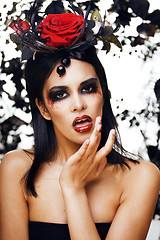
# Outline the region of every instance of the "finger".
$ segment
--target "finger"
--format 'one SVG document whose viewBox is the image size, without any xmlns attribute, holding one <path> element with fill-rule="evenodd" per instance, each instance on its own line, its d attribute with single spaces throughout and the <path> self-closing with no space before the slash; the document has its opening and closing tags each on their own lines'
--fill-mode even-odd
<svg viewBox="0 0 160 240">
<path fill-rule="evenodd" d="M 102 125 L 101 122 L 101 118 L 100 116 L 96 118 L 95 126 L 90 138 L 90 141 L 86 154 L 87 155 L 93 156 L 97 150 L 98 147 L 100 142 L 101 134 L 101 129 Z"/>
<path fill-rule="evenodd" d="M 108 155 L 111 151 L 113 147 L 115 138 L 115 131 L 113 128 L 112 131 L 111 129 L 106 143 L 104 147 L 103 147 L 97 152 L 96 157 L 96 161 L 100 161 L 100 160 Z"/>
<path fill-rule="evenodd" d="M 90 139 L 91 139 L 95 136 L 99 136 L 99 134 L 101 131 L 102 124 L 102 120 L 101 116 L 99 116 L 96 118 L 95 125 L 95 126 L 92 134 Z"/>
<path fill-rule="evenodd" d="M 91 139 L 89 139 L 85 140 L 85 141 L 76 153 L 70 157 L 70 161 L 74 161 L 73 162 L 82 160 L 82 159 L 84 156 L 87 150 L 90 140 Z"/>
</svg>

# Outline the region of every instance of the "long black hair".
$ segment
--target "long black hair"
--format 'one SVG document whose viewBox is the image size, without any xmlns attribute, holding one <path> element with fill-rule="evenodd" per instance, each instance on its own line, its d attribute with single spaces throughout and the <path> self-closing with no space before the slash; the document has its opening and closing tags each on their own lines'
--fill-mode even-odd
<svg viewBox="0 0 160 240">
<path fill-rule="evenodd" d="M 37 98 L 39 102 L 43 102 L 43 95 L 42 93 L 44 84 L 46 80 L 49 77 L 55 66 L 62 56 L 55 54 L 48 54 L 36 53 L 34 61 L 32 58 L 27 61 L 24 72 L 24 76 L 26 81 L 26 88 L 27 90 L 31 108 L 35 144 L 34 149 L 34 158 L 33 163 L 30 169 L 26 175 L 26 184 L 27 192 L 32 195 L 36 197 L 37 195 L 34 184 L 34 181 L 37 174 L 40 166 L 42 163 L 51 161 L 51 158 L 56 154 L 57 146 L 56 136 L 55 135 L 53 125 L 51 120 L 45 120 L 42 116 L 39 110 L 36 105 L 35 100 Z M 99 78 L 103 94 L 104 102 L 102 120 L 102 125 L 101 140 L 99 146 L 99 148 L 103 147 L 107 140 L 110 130 L 114 128 L 116 130 L 116 134 L 115 141 L 113 149 L 107 157 L 108 163 L 117 164 L 121 165 L 123 167 L 125 166 L 130 167 L 125 160 L 125 158 L 131 161 L 136 163 L 138 162 L 133 154 L 128 153 L 122 146 L 119 133 L 117 127 L 117 123 L 111 108 L 109 91 L 108 89 L 106 77 L 104 69 L 100 61 L 97 56 L 95 47 L 91 47 L 87 49 L 85 54 L 81 60 L 85 61 L 92 64 Z"/>
</svg>

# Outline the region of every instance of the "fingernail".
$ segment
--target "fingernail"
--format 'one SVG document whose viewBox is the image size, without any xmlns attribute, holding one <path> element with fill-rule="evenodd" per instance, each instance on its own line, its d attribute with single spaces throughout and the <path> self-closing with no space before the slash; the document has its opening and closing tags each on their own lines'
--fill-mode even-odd
<svg viewBox="0 0 160 240">
<path fill-rule="evenodd" d="M 115 135 L 115 129 L 111 129 L 110 131 L 112 135 Z"/>
<path fill-rule="evenodd" d="M 88 138 L 85 142 L 85 145 L 89 145 L 90 141 Z"/>
<path fill-rule="evenodd" d="M 98 125 L 97 127 L 97 131 L 100 132 L 101 132 L 101 125 Z"/>
<path fill-rule="evenodd" d="M 98 116 L 96 120 L 97 120 L 97 122 L 101 124 L 102 121 L 101 116 Z"/>
<path fill-rule="evenodd" d="M 101 116 L 98 116 L 96 119 L 96 130 L 99 132 L 101 132 L 101 126 L 102 128 L 101 121 Z"/>
</svg>

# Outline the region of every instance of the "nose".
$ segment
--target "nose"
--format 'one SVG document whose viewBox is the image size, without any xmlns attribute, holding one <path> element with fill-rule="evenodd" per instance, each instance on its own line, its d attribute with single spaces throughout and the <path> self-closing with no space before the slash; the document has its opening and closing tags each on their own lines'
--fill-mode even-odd
<svg viewBox="0 0 160 240">
<path fill-rule="evenodd" d="M 73 99 L 71 109 L 72 112 L 78 111 L 82 111 L 82 110 L 86 109 L 87 106 L 85 100 L 84 102 L 83 96 L 81 96 L 78 94 L 77 94 L 73 96 Z"/>
</svg>

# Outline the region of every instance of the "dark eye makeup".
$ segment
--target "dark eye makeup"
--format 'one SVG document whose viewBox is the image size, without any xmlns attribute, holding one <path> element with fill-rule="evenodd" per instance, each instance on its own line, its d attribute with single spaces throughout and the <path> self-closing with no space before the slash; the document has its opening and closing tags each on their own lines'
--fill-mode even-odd
<svg viewBox="0 0 160 240">
<path fill-rule="evenodd" d="M 88 84 L 87 84 L 82 87 L 81 89 L 81 93 L 83 94 L 87 94 L 88 92 L 88 94 L 95 93 L 97 92 L 98 86 L 96 82 L 95 83 L 93 82 Z"/>
<path fill-rule="evenodd" d="M 50 91 L 48 94 L 49 99 L 53 102 L 55 102 L 61 100 L 65 98 L 69 95 L 65 90 L 61 90 L 54 92 Z"/>
<path fill-rule="evenodd" d="M 56 87 L 52 87 L 49 91 L 48 94 L 48 98 L 53 102 L 61 101 L 62 100 L 68 97 L 71 94 L 68 92 L 68 88 L 65 86 L 54 86 Z M 89 94 L 96 93 L 98 88 L 98 82 L 96 78 L 91 78 L 93 79 L 89 79 L 81 83 L 80 86 L 79 90 L 80 94 Z"/>
</svg>

